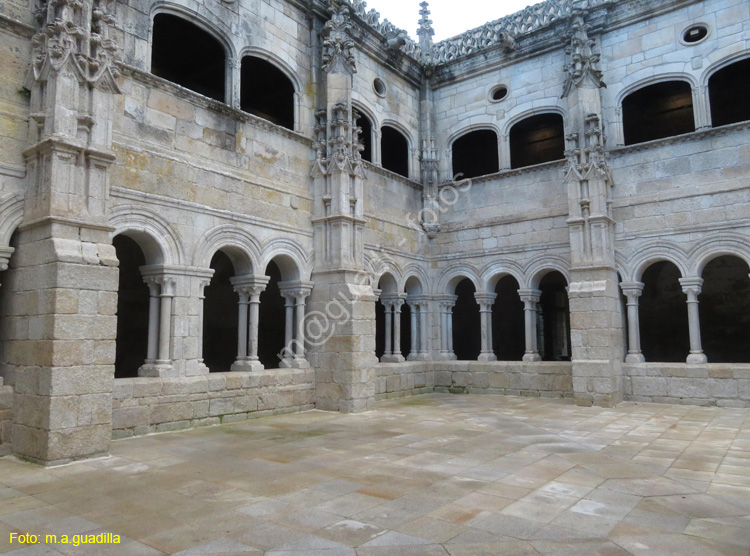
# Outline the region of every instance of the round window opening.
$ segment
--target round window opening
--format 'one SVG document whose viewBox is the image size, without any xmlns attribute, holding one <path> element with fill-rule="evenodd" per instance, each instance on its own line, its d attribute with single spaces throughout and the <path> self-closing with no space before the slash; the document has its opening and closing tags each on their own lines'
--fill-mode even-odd
<svg viewBox="0 0 750 556">
<path fill-rule="evenodd" d="M 704 25 L 700 24 L 698 25 L 694 25 L 685 30 L 682 37 L 684 42 L 688 44 L 694 44 L 699 42 L 706 38 L 708 34 L 708 28 Z"/>
<path fill-rule="evenodd" d="M 381 79 L 377 78 L 373 81 L 373 87 L 377 95 L 384 97 L 386 93 L 386 85 Z"/>
<path fill-rule="evenodd" d="M 501 85 L 492 89 L 490 93 L 490 99 L 494 102 L 498 102 L 504 100 L 508 95 L 508 89 L 506 85 Z"/>
</svg>

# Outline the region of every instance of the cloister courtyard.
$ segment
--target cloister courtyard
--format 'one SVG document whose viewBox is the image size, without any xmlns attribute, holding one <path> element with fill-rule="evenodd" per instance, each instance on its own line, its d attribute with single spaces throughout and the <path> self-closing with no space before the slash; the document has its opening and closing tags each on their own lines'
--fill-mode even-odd
<svg viewBox="0 0 750 556">
<path fill-rule="evenodd" d="M 722 408 L 625 402 L 614 408 L 580 407 L 567 400 L 505 396 L 433 394 L 377 402 L 375 411 L 358 414 L 312 411 L 114 441 L 110 456 L 47 469 L 10 457 L 0 459 L 0 553 L 24 555 L 152 555 L 165 554 L 350 556 L 411 555 L 491 556 L 518 555 L 627 556 L 750 556 L 750 409 Z M 120 544 L 44 544 L 45 535 L 104 534 L 119 535 Z M 39 545 L 10 544 L 11 534 L 39 534 Z"/>
</svg>

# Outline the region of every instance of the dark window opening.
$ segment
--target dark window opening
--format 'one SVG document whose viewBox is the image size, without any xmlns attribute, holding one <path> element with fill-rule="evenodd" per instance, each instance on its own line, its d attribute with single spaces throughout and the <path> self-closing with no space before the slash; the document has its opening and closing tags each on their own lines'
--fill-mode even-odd
<svg viewBox="0 0 750 556">
<path fill-rule="evenodd" d="M 511 276 L 505 276 L 496 283 L 495 292 L 497 296 L 492 309 L 493 350 L 499 361 L 521 361 L 525 352 L 525 343 L 524 332 L 525 328 L 524 305 L 519 296 L 518 291 L 519 287 L 517 281 Z"/>
<path fill-rule="evenodd" d="M 372 124 L 365 114 L 359 113 L 359 117 L 356 124 L 361 128 L 361 132 L 359 136 L 359 139 L 364 148 L 361 152 L 362 159 L 371 162 L 372 160 Z"/>
<path fill-rule="evenodd" d="M 381 129 L 381 150 L 382 164 L 383 168 L 392 171 L 405 177 L 408 177 L 409 153 L 408 140 L 401 132 L 394 128 L 389 126 L 383 126 Z"/>
<path fill-rule="evenodd" d="M 278 285 L 282 278 L 281 271 L 275 261 L 271 261 L 267 267 L 265 273 L 270 279 L 265 289 L 260 295 L 259 324 L 259 344 L 258 353 L 260 361 L 266 368 L 278 368 L 280 364 L 280 358 L 285 346 L 285 300 L 281 295 Z"/>
<path fill-rule="evenodd" d="M 732 64 L 714 73 L 709 80 L 708 86 L 712 123 L 714 127 L 743 121 L 750 120 L 750 57 Z"/>
<path fill-rule="evenodd" d="M 708 35 L 708 28 L 703 25 L 696 25 L 691 27 L 684 32 L 683 37 L 684 42 L 692 44 L 700 41 Z"/>
<path fill-rule="evenodd" d="M 375 307 L 376 329 L 375 342 L 376 346 L 375 351 L 376 357 L 380 360 L 385 352 L 385 307 L 382 302 L 378 300 Z"/>
<path fill-rule="evenodd" d="M 270 62 L 256 57 L 247 56 L 242 59 L 241 72 L 241 94 L 240 107 L 244 111 L 262 118 L 280 126 L 290 129 L 294 129 L 294 86 L 287 76 L 283 72 Z"/>
<path fill-rule="evenodd" d="M 537 329 L 540 354 L 543 361 L 571 361 L 570 323 L 569 302 L 566 289 L 567 285 L 566 278 L 559 272 L 555 271 L 546 274 L 540 282 L 539 289 L 542 293 L 537 314 L 538 320 Z"/>
<path fill-rule="evenodd" d="M 112 240 L 119 263 L 119 276 L 118 289 L 116 351 L 115 358 L 115 378 L 137 377 L 140 366 L 144 364 L 147 354 L 149 314 L 149 288 L 144 282 L 139 268 L 145 264 L 145 255 L 135 240 L 123 235 L 118 235 Z"/>
<path fill-rule="evenodd" d="M 693 108 L 692 93 L 690 84 L 684 81 L 670 81 L 647 86 L 632 93 L 625 98 L 622 103 L 622 114 L 625 145 L 629 145 L 678 135 L 695 131 Z"/>
<path fill-rule="evenodd" d="M 721 256 L 709 262 L 702 273 L 703 283 L 699 307 L 702 346 L 709 363 L 750 363 L 750 279 L 748 275 L 750 269 L 745 261 L 733 256 Z"/>
<path fill-rule="evenodd" d="M 491 97 L 493 101 L 500 101 L 504 99 L 508 95 L 508 91 L 507 87 L 503 86 L 499 86 L 493 89 L 491 93 Z"/>
<path fill-rule="evenodd" d="M 406 302 L 401 306 L 400 321 L 400 343 L 401 355 L 407 358 L 411 353 L 411 308 Z"/>
<path fill-rule="evenodd" d="M 221 44 L 209 33 L 185 19 L 169 14 L 157 14 L 154 18 L 153 30 L 151 70 L 153 74 L 166 79 L 201 94 L 222 102 L 225 102 L 225 60 L 226 54 Z"/>
<path fill-rule="evenodd" d="M 462 174 L 459 178 L 470 178 L 499 172 L 499 163 L 497 134 L 491 130 L 476 130 L 460 137 L 453 142 L 452 153 L 453 175 Z"/>
<path fill-rule="evenodd" d="M 453 340 L 454 352 L 458 360 L 477 360 L 481 349 L 481 330 L 479 306 L 474 296 L 476 290 L 471 280 L 464 278 L 456 287 L 455 294 L 457 298 L 453 311 Z"/>
<path fill-rule="evenodd" d="M 684 362 L 689 352 L 689 336 L 686 297 L 679 282 L 680 272 L 674 264 L 666 261 L 660 261 L 649 266 L 644 273 L 641 280 L 644 284 L 643 292 L 639 300 L 639 320 L 642 352 L 647 362 Z"/>
<path fill-rule="evenodd" d="M 560 114 L 548 113 L 529 117 L 517 123 L 511 128 L 509 136 L 512 168 L 519 168 L 562 159 L 564 158 L 564 136 L 563 119 Z"/>
<path fill-rule="evenodd" d="M 214 272 L 209 285 L 205 289 L 203 332 L 203 352 L 204 362 L 211 372 L 225 372 L 229 371 L 237 356 L 238 335 L 238 295 L 234 290 L 230 280 L 235 274 L 235 270 L 231 261 L 225 253 L 218 251 L 212 258 L 210 265 Z"/>
</svg>

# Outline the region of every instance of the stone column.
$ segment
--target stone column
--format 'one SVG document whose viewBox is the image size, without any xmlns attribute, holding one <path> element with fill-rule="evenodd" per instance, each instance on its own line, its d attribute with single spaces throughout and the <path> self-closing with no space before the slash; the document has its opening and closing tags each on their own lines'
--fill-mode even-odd
<svg viewBox="0 0 750 556">
<path fill-rule="evenodd" d="M 231 368 L 243 364 L 247 359 L 248 329 L 248 307 L 250 294 L 245 288 L 235 286 L 234 291 L 238 293 L 239 297 L 238 306 L 238 339 L 237 358 L 235 363 Z"/>
<path fill-rule="evenodd" d="M 382 360 L 384 360 L 392 355 L 392 319 L 393 301 L 382 301 L 385 309 L 385 339 L 384 354 Z"/>
<path fill-rule="evenodd" d="M 413 302 L 408 302 L 410 309 L 410 352 L 407 360 L 417 360 L 419 355 L 418 326 L 418 305 Z"/>
<path fill-rule="evenodd" d="M 628 347 L 628 352 L 625 361 L 628 363 L 640 363 L 646 361 L 641 351 L 639 317 L 639 298 L 642 294 L 644 286 L 643 282 L 621 282 L 620 286 L 627 299 Z"/>
<path fill-rule="evenodd" d="M 263 290 L 251 293 L 249 303 L 249 321 L 248 342 L 249 346 L 248 361 L 253 368 L 250 370 L 263 370 L 263 365 L 259 362 L 258 351 L 259 312 L 260 302 L 260 295 Z"/>
<path fill-rule="evenodd" d="M 158 279 L 161 285 L 160 304 L 159 343 L 157 365 L 171 365 L 171 333 L 172 311 L 172 301 L 175 294 L 175 279 L 164 276 Z"/>
<path fill-rule="evenodd" d="M 477 361 L 496 361 L 497 359 L 493 351 L 492 344 L 492 306 L 497 296 L 495 293 L 491 293 L 475 292 L 474 296 L 479 305 L 480 309 L 481 343 L 481 350 Z"/>
<path fill-rule="evenodd" d="M 518 289 L 519 295 L 524 304 L 525 328 L 525 353 L 523 357 L 523 361 L 528 362 L 534 362 L 541 361 L 541 357 L 538 350 L 537 341 L 537 306 L 541 297 L 541 291 L 533 289 Z"/>
<path fill-rule="evenodd" d="M 239 296 L 238 351 L 237 361 L 231 367 L 231 371 L 256 371 L 263 370 L 263 365 L 259 362 L 258 353 L 258 338 L 260 294 L 264 291 L 269 280 L 267 276 L 246 275 L 234 277 L 230 280 Z"/>
<path fill-rule="evenodd" d="M 428 301 L 423 301 L 419 304 L 420 310 L 420 322 L 419 326 L 420 330 L 420 351 L 419 351 L 421 360 L 428 360 L 430 356 L 428 346 Z"/>
<path fill-rule="evenodd" d="M 298 289 L 294 293 L 296 301 L 295 319 L 296 321 L 294 364 L 294 368 L 309 368 L 309 363 L 305 357 L 305 300 L 310 294 L 313 286 L 309 285 Z"/>
<path fill-rule="evenodd" d="M 144 364 L 151 365 L 155 364 L 157 357 L 157 349 L 159 330 L 159 311 L 160 301 L 159 296 L 160 286 L 157 282 L 155 276 L 147 276 L 144 280 L 148 287 L 150 296 L 149 301 L 149 316 L 147 346 L 147 355 Z"/>
<path fill-rule="evenodd" d="M 680 278 L 679 281 L 682 287 L 683 291 L 687 296 L 690 345 L 690 351 L 687 360 L 687 364 L 703 364 L 707 363 L 707 359 L 702 350 L 699 314 L 699 305 L 698 296 L 701 292 L 703 282 L 703 278 L 694 277 L 690 278 Z"/>
<path fill-rule="evenodd" d="M 294 304 L 294 300 L 293 295 L 289 292 L 282 291 L 281 294 L 285 301 L 285 331 L 284 348 L 280 359 L 280 367 L 285 368 L 291 366 L 291 362 L 294 357 L 294 352 L 292 348 L 293 336 Z"/>
<path fill-rule="evenodd" d="M 401 351 L 401 308 L 405 300 L 400 295 L 399 299 L 395 300 L 393 306 L 393 356 L 396 362 L 402 362 L 405 360 Z"/>
<path fill-rule="evenodd" d="M 210 279 L 204 279 L 200 281 L 198 288 L 198 314 L 197 339 L 197 369 L 199 374 L 205 374 L 209 372 L 209 370 L 204 362 L 203 353 L 203 328 L 205 304 L 205 289 L 210 283 Z M 214 272 L 212 268 L 210 272 Z"/>
</svg>

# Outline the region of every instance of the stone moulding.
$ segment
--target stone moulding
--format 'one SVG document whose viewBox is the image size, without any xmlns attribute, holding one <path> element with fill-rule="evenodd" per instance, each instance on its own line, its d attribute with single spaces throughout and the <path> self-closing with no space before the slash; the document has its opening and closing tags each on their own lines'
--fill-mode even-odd
<svg viewBox="0 0 750 556">
<path fill-rule="evenodd" d="M 721 126 L 699 130 L 675 136 L 657 139 L 637 144 L 614 147 L 608 150 L 610 155 L 627 154 L 642 151 L 661 146 L 686 142 L 700 139 L 704 137 L 717 136 L 723 135 L 741 130 L 750 129 L 750 120 Z"/>
<path fill-rule="evenodd" d="M 37 29 L 31 25 L 22 22 L 2 14 L 0 14 L 0 29 L 9 31 L 15 34 L 28 39 L 32 38 L 37 33 Z"/>
</svg>

